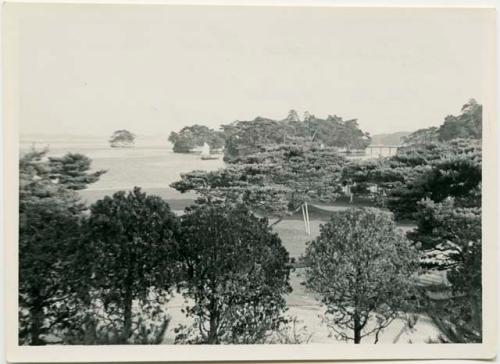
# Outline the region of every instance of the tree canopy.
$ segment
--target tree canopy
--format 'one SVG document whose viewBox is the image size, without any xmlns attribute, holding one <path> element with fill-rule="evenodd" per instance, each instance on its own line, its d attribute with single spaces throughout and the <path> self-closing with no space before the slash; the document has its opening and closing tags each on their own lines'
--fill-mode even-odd
<svg viewBox="0 0 500 364">
<path fill-rule="evenodd" d="M 268 173 L 272 170 L 273 166 L 267 165 L 231 165 L 225 168 L 214 171 L 202 171 L 198 170 L 186 173 L 181 175 L 181 179 L 171 184 L 171 186 L 182 193 L 190 191 L 194 191 L 200 195 L 202 201 L 222 201 L 228 204 L 244 204 L 253 211 L 269 217 L 281 217 L 286 215 L 288 211 L 288 196 L 290 193 L 289 189 L 271 182 Z"/>
<path fill-rule="evenodd" d="M 437 203 L 429 199 L 423 200 L 420 204 L 416 229 L 408 234 L 409 238 L 420 245 L 423 250 L 421 265 L 430 270 L 441 270 L 446 271 L 446 275 L 451 287 L 452 295 L 443 302 L 430 302 L 427 308 L 429 314 L 443 334 L 442 340 L 446 342 L 482 342 L 482 241 L 481 207 L 464 207 L 457 204 L 455 199 L 451 197 Z"/>
<path fill-rule="evenodd" d="M 48 157 L 50 173 L 49 177 L 54 181 L 61 185 L 63 185 L 67 188 L 73 190 L 80 190 L 86 188 L 88 185 L 97 181 L 101 175 L 106 171 L 102 170 L 91 173 L 88 173 L 91 167 L 91 159 L 84 155 L 76 153 L 68 153 L 61 157 Z"/>
<path fill-rule="evenodd" d="M 456 116 L 450 115 L 445 118 L 444 122 L 437 131 L 438 137 L 440 141 L 446 141 L 458 138 L 467 138 L 482 139 L 482 105 L 478 104 L 476 100 L 471 99 L 462 107 L 460 115 Z"/>
<path fill-rule="evenodd" d="M 375 333 L 375 343 L 378 339 L 378 333 L 390 324 L 406 306 L 414 294 L 412 288 L 414 284 L 412 276 L 416 273 L 418 265 L 418 256 L 408 240 L 397 229 L 391 218 L 385 213 L 372 209 L 351 209 L 335 213 L 327 223 L 321 226 L 320 235 L 314 240 L 308 243 L 304 259 L 306 266 L 307 287 L 320 295 L 323 302 L 326 306 L 326 323 L 341 339 L 352 340 L 358 345 L 364 337 Z"/>
<path fill-rule="evenodd" d="M 133 146 L 134 144 L 135 139 L 135 135 L 129 131 L 124 129 L 122 130 L 118 130 L 113 133 L 109 140 L 111 147 L 126 147 Z"/>
<path fill-rule="evenodd" d="M 449 115 L 445 117 L 444 121 L 440 127 L 432 127 L 418 130 L 412 133 L 403 139 L 404 145 L 425 144 L 440 141 L 449 141 L 455 139 L 482 139 L 482 105 L 477 103 L 475 99 L 470 99 L 461 109 L 461 113 L 457 116 Z"/>
<path fill-rule="evenodd" d="M 95 182 L 104 171 L 90 172 L 90 160 L 81 154 L 67 154 L 60 158 L 47 158 L 48 150 L 31 150 L 20 157 L 19 164 L 19 320 L 20 325 L 19 340 L 21 344 L 41 345 L 46 344 L 46 335 L 55 330 L 63 331 L 70 329 L 76 314 L 75 303 L 78 299 L 84 276 L 75 254 L 75 249 L 81 238 L 81 221 L 86 208 L 74 190 L 83 188 L 88 184 Z"/>
<path fill-rule="evenodd" d="M 340 180 L 342 169 L 347 160 L 337 152 L 335 148 L 325 148 L 312 143 L 307 145 L 301 144 L 290 144 L 270 146 L 257 153 L 237 158 L 235 162 L 242 165 L 270 166 L 269 174 L 270 182 L 290 190 L 291 194 L 289 199 L 294 208 L 305 201 L 315 201 L 330 202 L 335 200 L 339 195 L 341 187 Z"/>
<path fill-rule="evenodd" d="M 347 161 L 332 148 L 322 148 L 315 144 L 303 145 L 283 144 L 263 147 L 257 153 L 239 157 L 225 168 L 212 172 L 195 171 L 181 175 L 181 180 L 170 185 L 181 192 L 194 191 L 198 193 L 206 199 L 216 199 L 228 202 L 245 203 L 252 211 L 261 213 L 269 217 L 281 217 L 294 210 L 306 201 L 314 201 L 331 202 L 339 196 L 341 189 L 340 179 L 342 168 Z"/>
<path fill-rule="evenodd" d="M 475 191 L 480 188 L 481 180 L 481 145 L 479 141 L 457 139 L 445 143 L 441 142 L 415 145 L 410 147 L 400 149 L 397 155 L 383 159 L 349 163 L 342 172 L 342 179 L 345 183 L 356 184 L 354 189 L 358 194 L 365 195 L 379 200 L 382 205 L 386 206 L 393 211 L 398 219 L 412 219 L 417 210 L 417 203 L 424 198 L 430 198 L 437 202 L 441 201 L 448 196 L 455 196 L 458 202 L 468 205 L 476 205 L 481 202 L 475 198 Z M 377 194 L 370 191 L 368 186 L 377 186 Z"/>
<path fill-rule="evenodd" d="M 222 126 L 226 139 L 224 160 L 230 161 L 234 158 L 243 155 L 252 154 L 259 151 L 262 146 L 282 143 L 285 139 L 287 135 L 293 135 L 293 129 L 285 122 L 259 117 L 251 121 L 236 121 L 231 124 Z"/>
<path fill-rule="evenodd" d="M 194 124 L 195 125 L 184 127 L 177 133 L 172 131 L 168 139 L 173 145 L 174 152 L 179 153 L 190 153 L 194 148 L 202 146 L 206 143 L 210 146 L 211 149 L 220 149 L 224 147 L 224 136 L 223 132 L 214 130 L 207 127 L 207 126 Z"/>
<path fill-rule="evenodd" d="M 191 328 L 180 328 L 177 342 L 216 344 L 239 344 L 262 343 L 273 331 L 278 329 L 285 321 L 283 314 L 286 307 L 284 295 L 290 291 L 288 280 L 288 254 L 277 234 L 271 232 L 266 220 L 256 218 L 244 205 L 230 206 L 217 203 L 210 203 L 191 207 L 181 219 L 181 233 L 179 239 L 179 257 L 184 273 L 184 295 L 193 301 L 186 309 L 186 315 L 193 318 L 195 322 Z"/>
<path fill-rule="evenodd" d="M 90 208 L 90 215 L 84 226 L 86 244 L 81 260 L 87 260 L 92 278 L 89 288 L 93 305 L 101 306 L 106 315 L 108 328 L 106 334 L 111 342 L 123 344 L 141 342 L 137 335 L 144 328 L 144 306 L 148 309 L 153 318 L 160 321 L 157 326 L 148 326 L 149 331 L 158 331 L 152 335 L 161 340 L 169 320 L 164 312 L 159 317 L 171 287 L 175 282 L 175 237 L 178 232 L 177 220 L 166 201 L 156 196 L 148 196 L 137 187 L 128 193 L 121 191 L 96 202 Z M 133 310 L 133 302 L 137 303 L 138 308 Z"/>
<path fill-rule="evenodd" d="M 345 120 L 332 114 L 325 119 L 318 118 L 308 113 L 304 116 L 304 120 L 300 120 L 296 111 L 291 110 L 285 120 L 274 120 L 262 117 L 258 117 L 251 121 L 236 121 L 231 124 L 222 126 L 226 139 L 225 160 L 230 161 L 238 157 L 256 153 L 262 146 L 286 143 L 296 140 L 302 140 L 308 142 L 316 142 L 325 146 L 350 149 L 365 149 L 370 143 L 371 139 L 369 134 L 360 130 L 356 120 Z"/>
</svg>

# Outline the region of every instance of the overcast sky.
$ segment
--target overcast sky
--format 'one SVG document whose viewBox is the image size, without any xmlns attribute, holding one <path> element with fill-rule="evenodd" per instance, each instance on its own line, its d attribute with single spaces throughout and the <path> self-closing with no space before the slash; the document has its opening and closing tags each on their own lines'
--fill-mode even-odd
<svg viewBox="0 0 500 364">
<path fill-rule="evenodd" d="M 44 5 L 24 10 L 20 25 L 20 118 L 22 134 L 40 133 L 108 135 L 116 129 L 128 129 L 138 134 L 167 134 L 184 126 L 198 123 L 216 127 L 221 124 L 263 116 L 282 119 L 292 107 L 301 114 L 306 110 L 322 118 L 332 113 L 345 118 L 357 118 L 361 127 L 373 134 L 411 130 L 440 124 L 446 114 L 457 114 L 463 104 L 472 96 L 481 103 L 486 94 L 489 35 L 495 14 L 487 10 L 358 9 L 253 7 L 102 6 Z"/>
</svg>

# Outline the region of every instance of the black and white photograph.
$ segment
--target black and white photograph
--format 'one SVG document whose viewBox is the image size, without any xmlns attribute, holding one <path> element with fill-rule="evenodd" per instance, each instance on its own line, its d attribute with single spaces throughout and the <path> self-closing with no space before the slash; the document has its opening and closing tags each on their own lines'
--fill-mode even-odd
<svg viewBox="0 0 500 364">
<path fill-rule="evenodd" d="M 35 361 L 56 350 L 122 350 L 122 361 L 127 350 L 180 350 L 191 360 L 204 359 L 200 351 L 242 347 L 248 360 L 261 349 L 282 351 L 269 359 L 307 359 L 307 353 L 321 353 L 312 358 L 333 359 L 343 350 L 371 359 L 386 351 L 385 358 L 487 358 L 495 355 L 495 229 L 496 179 L 495 150 L 495 8 L 387 8 L 308 6 L 234 6 L 226 5 L 11 3 L 4 6 L 5 73 L 5 180 L 6 212 L 7 276 L 12 285 L 6 316 L 11 316 L 9 339 L 16 353 L 27 350 Z M 185 360 L 172 354 L 160 360 Z"/>
</svg>

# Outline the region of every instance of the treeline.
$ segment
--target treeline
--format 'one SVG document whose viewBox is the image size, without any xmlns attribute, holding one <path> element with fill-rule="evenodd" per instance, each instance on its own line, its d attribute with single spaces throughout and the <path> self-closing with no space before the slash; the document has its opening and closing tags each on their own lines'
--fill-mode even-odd
<svg viewBox="0 0 500 364">
<path fill-rule="evenodd" d="M 437 127 L 432 127 L 418 130 L 403 138 L 403 144 L 407 145 L 422 144 L 441 141 L 442 142 L 448 141 L 459 138 L 472 139 L 482 139 L 482 105 L 477 103 L 476 99 L 471 99 L 461 108 L 461 113 L 457 116 L 450 115 L 446 116 L 441 126 Z"/>
<path fill-rule="evenodd" d="M 174 152 L 185 153 L 192 151 L 196 147 L 202 146 L 205 142 L 213 149 L 224 149 L 224 159 L 230 161 L 238 157 L 254 153 L 266 145 L 284 143 L 295 140 L 305 140 L 310 142 L 314 141 L 329 147 L 345 148 L 349 150 L 354 149 L 363 149 L 370 144 L 370 135 L 360 130 L 356 120 L 345 120 L 332 114 L 325 119 L 318 118 L 306 112 L 301 120 L 296 111 L 291 110 L 286 118 L 282 120 L 276 120 L 260 117 L 247 121 L 236 121 L 227 125 L 222 125 L 221 131 L 216 131 L 205 126 L 197 125 L 182 128 L 178 133 L 172 131 L 168 140 L 174 144 Z"/>
</svg>

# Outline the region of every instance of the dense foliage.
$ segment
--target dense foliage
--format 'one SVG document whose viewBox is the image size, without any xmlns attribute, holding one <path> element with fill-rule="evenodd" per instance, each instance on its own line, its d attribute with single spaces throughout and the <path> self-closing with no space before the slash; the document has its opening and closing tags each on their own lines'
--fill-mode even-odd
<svg viewBox="0 0 500 364">
<path fill-rule="evenodd" d="M 135 137 L 135 135 L 129 131 L 124 129 L 122 130 L 118 130 L 113 133 L 109 140 L 111 147 L 129 147 L 134 145 Z"/>
<path fill-rule="evenodd" d="M 281 217 L 294 210 L 307 201 L 333 202 L 339 195 L 341 190 L 340 180 L 342 168 L 347 161 L 332 148 L 322 148 L 315 143 L 307 144 L 289 144 L 271 145 L 262 148 L 256 153 L 236 158 L 233 163 L 221 170 L 208 172 L 202 171 L 195 171 L 181 175 L 181 180 L 170 185 L 181 192 L 195 191 L 206 199 L 214 199 L 234 203 L 244 203 L 253 211 L 271 217 Z"/>
<path fill-rule="evenodd" d="M 252 154 L 259 151 L 262 146 L 270 145 L 284 142 L 287 135 L 293 135 L 294 131 L 286 122 L 259 117 L 251 121 L 236 121 L 231 124 L 222 126 L 226 139 L 224 160 L 231 161 L 232 159 L 242 155 Z"/>
<path fill-rule="evenodd" d="M 61 157 L 48 157 L 48 166 L 50 171 L 49 178 L 65 188 L 73 190 L 81 190 L 86 188 L 90 184 L 96 182 L 103 173 L 106 173 L 103 170 L 91 173 L 87 173 L 91 168 L 91 159 L 81 154 L 72 153 L 68 153 Z"/>
<path fill-rule="evenodd" d="M 445 342 L 482 342 L 481 304 L 482 298 L 481 271 L 481 205 L 482 157 L 481 142 L 482 106 L 471 100 L 463 107 L 460 116 L 448 116 L 440 127 L 420 130 L 410 135 L 396 156 L 372 161 L 350 163 L 343 171 L 343 182 L 352 185 L 351 190 L 360 195 L 369 197 L 393 211 L 398 219 L 412 219 L 417 225 L 417 229 L 407 235 L 422 250 L 421 266 L 429 271 L 438 270 L 445 271 L 450 289 L 440 287 L 445 298 L 437 301 L 429 298 L 425 308 L 443 334 L 441 340 Z"/>
<path fill-rule="evenodd" d="M 189 191 L 194 191 L 200 195 L 200 201 L 209 201 L 207 202 L 221 201 L 228 205 L 244 204 L 253 211 L 259 214 L 269 217 L 280 217 L 288 214 L 288 201 L 287 197 L 290 191 L 282 186 L 272 184 L 269 178 L 269 174 L 274 166 L 262 165 L 231 165 L 225 168 L 215 171 L 194 171 L 187 173 L 181 175 L 181 179 L 171 184 L 172 187 L 183 193 Z"/>
<path fill-rule="evenodd" d="M 104 340 L 113 343 L 143 343 L 151 338 L 155 342 L 162 339 L 168 322 L 164 307 L 171 287 L 175 282 L 175 236 L 178 232 L 177 219 L 166 202 L 157 196 L 148 196 L 136 188 L 127 194 L 123 190 L 96 202 L 90 209 L 90 215 L 84 226 L 86 245 L 82 250 L 81 263 L 88 265 L 91 276 L 89 283 L 89 299 L 94 311 L 102 311 L 95 328 L 95 344 Z M 148 338 L 137 336 L 147 330 Z M 98 331 L 105 324 L 104 335 Z"/>
<path fill-rule="evenodd" d="M 307 287 L 320 295 L 323 302 L 326 306 L 326 322 L 339 338 L 360 343 L 363 337 L 373 334 L 377 343 L 379 332 L 389 325 L 408 304 L 414 294 L 412 288 L 414 284 L 413 277 L 417 270 L 418 258 L 416 251 L 411 247 L 409 242 L 397 229 L 391 218 L 385 213 L 369 209 L 350 209 L 346 211 L 335 213 L 327 223 L 321 226 L 320 236 L 308 243 L 304 260 L 307 266 Z"/>
<path fill-rule="evenodd" d="M 224 135 L 222 132 L 211 129 L 203 125 L 193 125 L 182 128 L 178 133 L 172 131 L 168 139 L 173 145 L 173 151 L 177 153 L 190 153 L 194 148 L 202 146 L 206 143 L 209 145 L 210 149 L 221 149 L 224 145 Z"/>
<path fill-rule="evenodd" d="M 460 207 L 454 198 L 447 198 L 443 202 L 437 203 L 428 199 L 421 202 L 417 222 L 417 229 L 408 235 L 410 239 L 421 245 L 424 252 L 422 259 L 422 266 L 431 270 L 443 270 L 447 272 L 447 278 L 451 286 L 451 294 L 445 301 L 429 303 L 428 312 L 443 333 L 442 340 L 446 342 L 481 342 L 482 338 L 482 256 L 481 252 L 482 240 L 481 207 Z"/>
<path fill-rule="evenodd" d="M 46 159 L 47 151 L 33 150 L 21 156 L 19 164 L 19 340 L 21 344 L 41 345 L 47 343 L 47 335 L 52 332 L 70 329 L 76 314 L 76 308 L 82 282 L 85 278 L 75 254 L 81 235 L 81 222 L 85 208 L 79 199 L 74 190 L 83 188 L 89 183 L 95 182 L 104 171 L 90 172 L 90 160 L 81 154 L 68 154 L 61 158 Z"/>
<path fill-rule="evenodd" d="M 235 162 L 242 165 L 269 166 L 268 177 L 273 184 L 281 186 L 289 190 L 290 194 L 289 198 L 292 208 L 296 208 L 305 201 L 313 201 L 332 202 L 338 197 L 341 189 L 340 180 L 342 169 L 347 160 L 333 148 L 327 148 L 312 144 L 292 144 L 271 146 L 264 148 L 258 153 L 238 158 Z"/>
<path fill-rule="evenodd" d="M 438 137 L 440 141 L 446 141 L 459 138 L 467 138 L 482 139 L 482 105 L 478 104 L 475 99 L 471 99 L 462 107 L 460 115 L 456 116 L 451 115 L 446 117 L 443 123 L 437 131 Z"/>
<path fill-rule="evenodd" d="M 237 121 L 231 124 L 223 126 L 226 141 L 225 148 L 225 160 L 231 162 L 236 158 L 256 153 L 263 147 L 269 145 L 287 143 L 296 140 L 302 140 L 308 142 L 316 142 L 325 146 L 349 149 L 365 149 L 370 143 L 370 138 L 368 134 L 360 130 L 356 120 L 344 120 L 340 117 L 331 115 L 324 119 L 318 118 L 307 113 L 301 122 L 296 112 L 292 110 L 286 119 L 278 121 L 260 117 L 250 121 Z"/>
<path fill-rule="evenodd" d="M 266 221 L 259 219 L 250 213 L 248 209 L 242 206 L 227 206 L 223 204 L 203 204 L 189 208 L 181 220 L 181 232 L 179 240 L 179 255 L 184 274 L 183 284 L 185 297 L 192 300 L 192 305 L 186 308 L 186 315 L 195 319 L 192 328 L 182 328 L 177 338 L 177 342 L 216 344 L 244 344 L 264 342 L 267 337 L 286 321 L 283 315 L 286 305 L 283 295 L 290 291 L 288 283 L 288 254 L 277 235 L 271 232 Z"/>
<path fill-rule="evenodd" d="M 441 141 L 449 141 L 455 139 L 482 139 L 482 105 L 478 104 L 476 100 L 471 99 L 461 108 L 461 113 L 457 116 L 450 115 L 446 116 L 443 123 L 439 128 L 433 127 L 418 130 L 412 133 L 403 139 L 405 145 L 423 144 Z"/>
<path fill-rule="evenodd" d="M 394 212 L 397 219 L 413 219 L 418 209 L 418 202 L 427 197 L 438 203 L 449 196 L 456 197 L 458 203 L 468 206 L 476 206 L 481 203 L 477 196 L 477 192 L 481 185 L 481 146 L 478 141 L 457 139 L 446 143 L 437 143 L 421 144 L 406 148 L 402 148 L 395 156 L 378 160 L 372 160 L 361 162 L 352 162 L 343 169 L 342 180 L 346 183 L 354 185 L 353 191 L 359 195 L 364 195 L 374 199 Z"/>
</svg>

